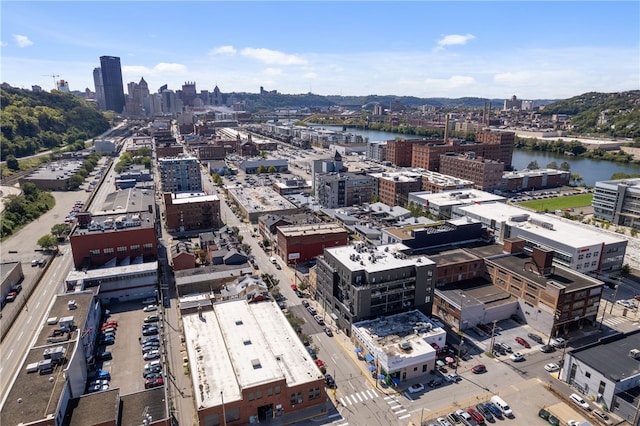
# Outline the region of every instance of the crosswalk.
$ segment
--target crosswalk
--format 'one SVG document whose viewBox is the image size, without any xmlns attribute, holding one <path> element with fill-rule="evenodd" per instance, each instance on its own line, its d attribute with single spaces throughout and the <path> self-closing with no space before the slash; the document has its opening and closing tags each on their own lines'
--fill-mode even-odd
<svg viewBox="0 0 640 426">
<path fill-rule="evenodd" d="M 389 395 L 384 397 L 384 400 L 388 403 L 389 407 L 394 414 L 399 420 L 403 420 L 412 416 L 408 411 L 399 401 L 396 396 Z"/>
<path fill-rule="evenodd" d="M 346 396 L 339 398 L 340 403 L 344 406 L 349 406 L 364 402 L 364 401 L 371 400 L 379 396 L 377 392 L 373 389 L 367 389 L 366 391 L 362 391 Z"/>
</svg>

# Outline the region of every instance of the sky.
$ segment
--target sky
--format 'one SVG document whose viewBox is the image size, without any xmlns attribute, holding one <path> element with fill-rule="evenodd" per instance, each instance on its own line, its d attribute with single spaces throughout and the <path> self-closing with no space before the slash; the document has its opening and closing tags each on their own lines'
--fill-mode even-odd
<svg viewBox="0 0 640 426">
<path fill-rule="evenodd" d="M 640 89 L 640 1 L 496 1 L 408 1 L 316 1 L 232 1 L 108 1 L 4 1 L 0 2 L 0 81 L 27 89 L 36 84 L 47 90 L 54 88 L 54 78 L 67 80 L 71 90 L 95 89 L 92 74 L 102 56 L 120 56 L 124 84 L 145 78 L 152 93 L 164 84 L 177 91 L 187 81 L 196 83 L 197 90 L 212 90 L 217 85 L 221 91 L 258 93 L 261 87 L 281 93 L 354 96 L 385 95 L 458 98 L 462 97 L 540 99 L 563 99 L 589 92 L 613 92 Z"/>
</svg>

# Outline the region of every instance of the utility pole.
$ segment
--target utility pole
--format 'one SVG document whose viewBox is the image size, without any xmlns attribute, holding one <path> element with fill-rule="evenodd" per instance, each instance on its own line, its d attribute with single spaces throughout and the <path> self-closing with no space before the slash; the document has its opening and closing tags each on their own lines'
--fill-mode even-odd
<svg viewBox="0 0 640 426">
<path fill-rule="evenodd" d="M 497 320 L 494 320 L 492 330 L 490 342 L 490 352 L 493 353 L 494 349 L 495 330 L 496 326 Z"/>
</svg>

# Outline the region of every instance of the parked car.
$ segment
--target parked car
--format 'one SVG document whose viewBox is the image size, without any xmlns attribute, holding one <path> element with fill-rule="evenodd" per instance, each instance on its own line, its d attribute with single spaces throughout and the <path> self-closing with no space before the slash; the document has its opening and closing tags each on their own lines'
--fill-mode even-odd
<svg viewBox="0 0 640 426">
<path fill-rule="evenodd" d="M 160 352 L 157 350 L 151 350 L 143 355 L 143 358 L 145 361 L 150 360 L 158 359 L 160 356 Z"/>
<path fill-rule="evenodd" d="M 143 345 L 147 343 L 154 342 L 159 342 L 159 337 L 157 336 L 150 336 L 143 339 L 141 339 L 140 343 Z"/>
<path fill-rule="evenodd" d="M 558 364 L 554 363 L 549 363 L 544 366 L 544 369 L 549 372 L 554 372 L 559 370 L 560 368 Z"/>
<path fill-rule="evenodd" d="M 92 393 L 101 391 L 105 391 L 109 389 L 109 385 L 107 384 L 95 384 L 97 385 L 90 386 L 88 390 L 89 393 Z"/>
<path fill-rule="evenodd" d="M 483 424 L 484 422 L 484 417 L 477 411 L 473 408 L 469 407 L 467 410 L 468 413 L 477 424 Z"/>
<path fill-rule="evenodd" d="M 593 414 L 601 421 L 607 425 L 612 423 L 611 420 L 611 419 L 607 414 L 600 410 L 595 409 L 597 410 L 593 410 Z"/>
<path fill-rule="evenodd" d="M 90 376 L 91 380 L 105 380 L 110 381 L 111 379 L 110 373 L 107 371 L 101 370 L 97 370 L 95 373 Z"/>
<path fill-rule="evenodd" d="M 159 334 L 159 331 L 157 327 L 150 327 L 143 329 L 142 334 L 144 336 L 150 336 Z"/>
<path fill-rule="evenodd" d="M 504 343 L 500 343 L 500 344 L 504 350 L 508 353 L 511 353 L 512 351 L 512 349 L 508 344 Z"/>
<path fill-rule="evenodd" d="M 324 321 L 322 317 L 318 315 L 315 315 L 314 318 L 319 325 L 324 325 Z"/>
<path fill-rule="evenodd" d="M 5 302 L 9 303 L 14 302 L 18 295 L 16 291 L 10 291 L 5 298 Z"/>
<path fill-rule="evenodd" d="M 109 335 L 107 336 L 103 336 L 98 339 L 98 344 L 101 345 L 111 345 L 115 343 L 115 339 L 113 336 Z"/>
<path fill-rule="evenodd" d="M 317 313 L 316 309 L 312 306 L 308 306 L 307 308 L 308 312 L 312 314 L 312 315 L 316 315 Z"/>
<path fill-rule="evenodd" d="M 515 362 L 520 362 L 525 360 L 525 359 L 523 354 L 519 352 L 514 352 L 510 357 L 511 360 Z"/>
<path fill-rule="evenodd" d="M 451 373 L 446 376 L 445 377 L 446 380 L 450 382 L 455 383 L 459 382 L 461 380 L 461 376 L 459 374 L 455 373 Z"/>
<path fill-rule="evenodd" d="M 560 337 L 555 337 L 557 338 L 552 338 L 550 341 L 550 343 L 554 348 L 559 349 L 564 347 L 566 343 L 566 341 L 565 339 Z"/>
<path fill-rule="evenodd" d="M 328 335 L 326 336 L 333 337 L 333 334 L 330 328 L 326 327 L 322 330 L 324 330 L 324 332 Z"/>
<path fill-rule="evenodd" d="M 447 415 L 448 419 L 453 423 L 457 424 L 462 422 L 462 419 L 454 412 L 452 412 Z"/>
<path fill-rule="evenodd" d="M 436 420 L 440 426 L 452 426 L 452 424 L 446 419 L 442 417 L 440 417 L 436 419 Z"/>
<path fill-rule="evenodd" d="M 307 300 L 303 300 L 302 303 L 303 306 L 305 307 L 309 307 L 309 302 Z"/>
<path fill-rule="evenodd" d="M 96 359 L 99 361 L 111 360 L 112 358 L 112 353 L 108 351 L 104 351 L 102 352 L 101 352 L 96 355 Z"/>
<path fill-rule="evenodd" d="M 590 411 L 590 407 L 589 405 L 582 397 L 575 393 L 570 394 L 570 400 L 583 409 L 587 411 Z"/>
<path fill-rule="evenodd" d="M 428 382 L 429 387 L 434 388 L 438 387 L 442 385 L 442 380 L 438 379 L 434 379 Z"/>
<path fill-rule="evenodd" d="M 475 374 L 479 374 L 484 373 L 488 370 L 486 370 L 486 366 L 482 364 L 479 364 L 472 367 L 472 372 Z"/>
<path fill-rule="evenodd" d="M 524 339 L 520 337 L 516 337 L 515 339 L 518 343 L 526 348 L 530 348 L 530 344 Z"/>
<path fill-rule="evenodd" d="M 415 393 L 419 392 L 424 391 L 425 387 L 423 384 L 417 383 L 419 384 L 416 384 L 409 386 L 407 390 L 408 390 L 409 393 Z"/>
<path fill-rule="evenodd" d="M 542 344 L 543 342 L 543 341 L 542 337 L 536 334 L 532 333 L 528 333 L 528 337 L 533 341 L 534 341 L 539 344 Z"/>
<path fill-rule="evenodd" d="M 146 312 L 150 312 L 157 311 L 158 308 L 157 305 L 153 304 L 152 305 L 148 305 L 143 308 L 143 311 Z"/>
<path fill-rule="evenodd" d="M 494 404 L 490 401 L 486 403 L 485 402 L 485 407 L 486 407 L 490 410 L 494 417 L 499 419 L 503 419 L 503 415 L 501 409 Z"/>
<path fill-rule="evenodd" d="M 550 353 L 555 351 L 555 349 L 553 346 L 549 345 L 543 345 L 542 347 L 541 345 L 540 351 L 544 353 Z"/>
<path fill-rule="evenodd" d="M 150 342 L 152 343 L 148 343 L 142 346 L 141 350 L 142 354 L 148 353 L 148 352 L 156 350 L 159 350 L 160 346 L 159 342 Z"/>
<path fill-rule="evenodd" d="M 331 375 L 330 374 L 326 374 L 325 377 L 325 382 L 327 386 L 328 387 L 332 389 L 337 387 L 335 381 Z"/>
<path fill-rule="evenodd" d="M 494 422 L 494 417 L 490 409 L 484 403 L 480 403 L 476 405 L 476 409 L 483 415 L 486 420 L 490 422 Z"/>
<path fill-rule="evenodd" d="M 143 372 L 143 377 L 145 377 L 145 378 L 153 374 L 156 374 L 161 372 L 162 371 L 162 367 L 159 365 L 155 366 L 154 366 L 147 368 L 145 368 Z"/>
<path fill-rule="evenodd" d="M 157 315 L 150 315 L 146 317 L 145 316 L 144 323 L 155 323 L 159 321 L 159 316 Z"/>
</svg>

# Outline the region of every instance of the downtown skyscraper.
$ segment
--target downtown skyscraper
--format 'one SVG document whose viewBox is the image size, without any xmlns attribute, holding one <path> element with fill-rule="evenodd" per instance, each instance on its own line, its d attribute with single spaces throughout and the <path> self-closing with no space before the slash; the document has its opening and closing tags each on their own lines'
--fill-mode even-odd
<svg viewBox="0 0 640 426">
<path fill-rule="evenodd" d="M 120 57 L 108 56 L 101 56 L 100 61 L 101 65 L 100 69 L 100 73 L 102 77 L 102 89 L 104 97 L 104 109 L 114 111 L 118 113 L 122 113 L 125 106 L 125 99 L 120 61 Z M 99 90 L 96 83 L 96 93 L 98 94 Z M 96 82 L 95 74 L 94 70 L 94 82 Z M 97 95 L 99 100 L 100 95 Z"/>
</svg>

